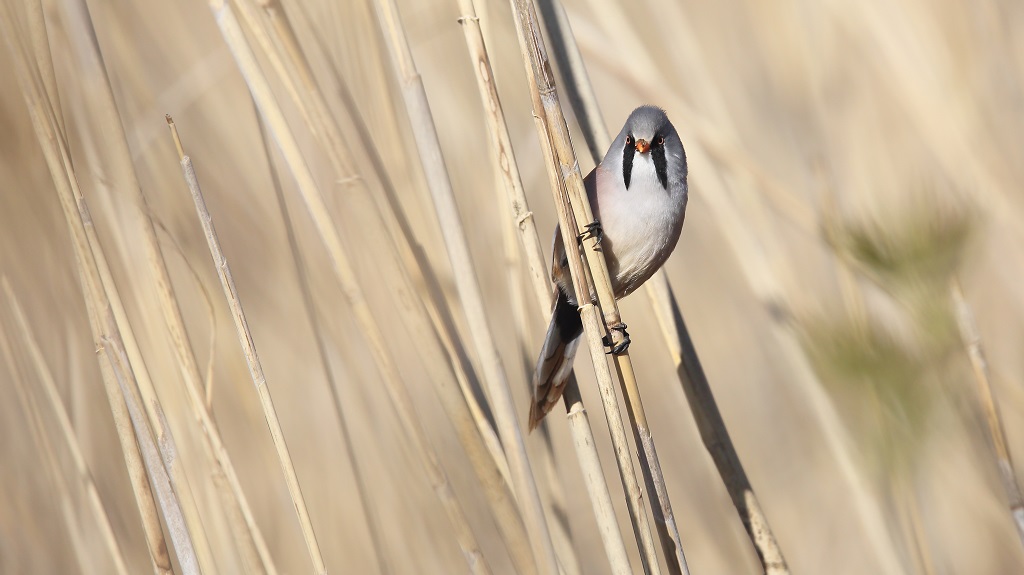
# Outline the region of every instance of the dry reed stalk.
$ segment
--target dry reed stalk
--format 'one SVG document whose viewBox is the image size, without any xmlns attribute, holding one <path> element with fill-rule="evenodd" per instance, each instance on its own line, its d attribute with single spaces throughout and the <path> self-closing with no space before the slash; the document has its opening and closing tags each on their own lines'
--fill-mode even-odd
<svg viewBox="0 0 1024 575">
<path fill-rule="evenodd" d="M 394 70 L 399 81 L 423 168 L 452 268 L 457 290 L 462 303 L 493 406 L 497 427 L 513 476 L 513 485 L 528 532 L 538 569 L 543 573 L 558 573 L 557 559 L 519 425 L 510 388 L 486 317 L 484 300 L 475 272 L 450 181 L 422 80 L 416 68 L 394 0 L 376 0 L 375 5 L 382 30 L 386 39 Z"/>
<path fill-rule="evenodd" d="M 202 389 L 203 381 L 194 355 L 150 214 L 147 200 L 140 187 L 103 58 L 96 40 L 96 34 L 88 7 L 83 0 L 63 1 L 69 27 L 84 82 L 89 84 L 83 91 L 87 96 L 90 113 L 103 144 L 101 148 L 117 173 L 130 183 L 123 192 L 142 231 L 143 244 L 165 324 L 185 385 Z M 180 461 L 176 457 L 169 467 L 175 490 L 181 498 L 186 517 L 194 536 L 201 565 L 207 570 L 216 570 L 214 561 L 194 498 Z M 193 415 L 201 424 L 204 435 L 203 442 L 205 453 L 213 465 L 213 474 L 224 474 L 221 468 L 232 466 L 229 458 L 216 458 L 214 444 L 222 443 L 205 436 L 219 433 L 211 421 L 204 421 L 203 411 L 208 411 L 205 400 L 197 404 L 190 390 L 186 389 Z M 252 547 L 265 547 L 265 543 L 252 543 L 262 539 L 262 535 L 252 533 L 253 527 L 232 519 L 251 515 L 251 511 L 232 510 L 227 513 L 235 538 L 241 540 L 244 551 L 249 557 L 250 570 L 262 569 L 253 558 L 260 554 L 269 561 L 269 553 L 260 553 Z M 224 487 L 233 483 L 215 480 L 221 502 L 225 507 L 249 506 L 244 497 L 225 491 Z M 143 389 L 150 387 L 144 376 L 139 382 Z"/>
<path fill-rule="evenodd" d="M 510 217 L 520 239 L 520 247 L 526 255 L 527 264 L 538 312 L 543 315 L 551 304 L 551 291 L 543 262 L 543 253 L 532 212 L 528 212 L 528 205 L 500 100 L 497 91 L 479 20 L 472 0 L 459 0 L 462 23 L 485 113 L 494 163 L 506 194 L 505 211 Z M 631 573 L 627 552 L 615 516 L 608 487 L 601 468 L 591 427 L 574 378 L 570 384 L 574 389 L 566 395 L 565 403 L 578 459 L 613 574 Z M 510 283 L 517 283 L 515 276 Z"/>
<path fill-rule="evenodd" d="M 390 247 L 399 254 L 405 265 L 391 285 L 396 289 L 398 300 L 413 303 L 407 316 L 414 339 L 432 347 L 440 343 L 443 350 L 433 349 L 421 355 L 433 370 L 431 378 L 448 417 L 454 424 L 496 518 L 499 528 L 519 572 L 530 573 L 533 569 L 528 540 L 510 489 L 511 481 L 506 458 L 486 411 L 477 398 L 483 396 L 447 307 L 444 295 L 421 246 L 417 244 L 410 225 L 404 215 L 389 176 L 372 145 L 365 146 L 383 194 L 372 192 L 366 179 L 356 169 L 336 118 L 329 111 L 326 100 L 314 79 L 308 62 L 299 45 L 289 19 L 277 1 L 269 0 L 263 3 L 263 8 L 272 25 L 270 37 L 275 44 L 262 46 L 282 82 L 287 85 L 299 84 L 301 89 L 291 88 L 287 92 L 300 96 L 296 103 L 311 132 L 320 140 L 340 181 L 349 182 L 371 197 L 387 229 Z M 342 99 L 363 144 L 374 141 L 360 120 L 351 98 Z M 416 296 L 407 269 L 420 277 L 426 288 L 426 297 Z M 459 394 L 447 383 L 449 370 L 453 371 L 460 390 Z M 448 360 L 448 366 L 440 371 L 435 366 L 442 350 Z M 278 50 L 288 55 L 287 66 L 277 54 Z M 258 19 L 250 16 L 245 19 L 253 25 L 258 25 Z M 492 462 L 488 462 L 482 455 L 485 448 Z M 267 34 L 255 34 L 256 39 L 265 38 Z"/>
<path fill-rule="evenodd" d="M 116 317 L 119 300 L 94 230 L 85 200 L 81 194 L 71 161 L 67 143 L 62 134 L 53 104 L 48 98 L 38 73 L 32 74 L 22 45 L 14 30 L 13 15 L 5 2 L 0 8 L 0 25 L 15 63 L 16 74 L 39 142 L 56 188 L 77 259 L 83 294 L 88 309 L 94 342 L 100 349 L 104 340 L 119 348 L 124 345 L 118 324 L 127 326 L 126 317 Z M 125 402 L 131 401 L 137 405 L 137 381 L 129 366 L 127 374 L 119 374 L 114 371 L 125 366 L 112 364 L 104 353 L 98 355 L 107 395 L 144 527 L 148 549 L 156 573 L 168 573 L 171 567 L 155 498 L 149 484 L 140 448 L 142 441 L 154 443 L 148 425 L 134 426 Z M 195 561 L 187 533 L 176 532 L 172 534 L 183 546 L 177 550 L 183 567 L 191 567 Z M 161 502 L 167 504 L 175 501 L 174 493 L 162 494 Z M 169 434 L 160 437 L 160 446 L 171 447 Z M 125 388 L 132 397 L 125 397 L 118 383 L 119 378 L 127 383 Z M 175 517 L 167 517 L 168 525 L 184 525 Z M 173 508 L 164 508 L 165 514 L 175 512 Z M 162 472 L 163 462 L 155 462 Z"/>
<path fill-rule="evenodd" d="M 969 305 L 966 301 L 959 282 L 955 277 L 951 282 L 950 290 L 964 346 L 972 366 L 982 411 L 986 422 L 994 450 L 1002 486 L 1006 494 L 1009 509 L 1017 530 L 1018 536 L 1024 546 L 1024 498 L 1021 493 L 1020 485 L 1012 462 L 998 403 L 993 391 L 987 362 L 981 342 L 981 337 L 976 325 Z"/>
<path fill-rule="evenodd" d="M 30 434 L 35 438 L 35 442 L 41 452 L 46 470 L 51 477 L 56 503 L 59 507 L 66 531 L 71 541 L 76 561 L 81 572 L 90 572 L 89 558 L 85 552 L 76 515 L 73 509 L 75 502 L 66 478 L 65 478 L 35 398 L 31 397 L 31 392 L 27 387 L 26 378 L 15 357 L 9 337 L 5 329 L 0 329 L 0 349 L 9 366 L 22 416 L 27 419 L 31 428 Z M 115 545 L 111 550 L 116 569 L 119 574 L 127 573 L 115 539 Z M 0 325 L 6 325 L 2 318 L 0 314 Z"/>
<path fill-rule="evenodd" d="M 83 90 L 87 101 L 85 109 L 86 120 L 94 130 L 89 134 L 103 142 L 95 147 L 108 153 L 116 172 L 130 176 L 136 196 L 140 194 L 127 145 L 102 61 L 88 9 L 81 1 L 63 2 L 66 23 L 81 73 L 80 80 L 87 85 Z M 181 506 L 201 567 L 208 570 L 215 570 L 215 564 L 198 508 L 181 460 L 176 455 L 171 434 L 158 412 L 160 403 L 117 289 L 103 255 L 99 254 L 97 259 L 100 275 L 111 301 L 112 311 L 117 322 L 138 383 L 137 391 L 146 410 L 148 422 L 156 436 L 170 480 Z M 36 41 L 36 59 L 40 66 L 44 82 L 53 72 L 44 23 L 40 21 L 29 26 L 34 38 L 43 36 L 42 41 Z"/>
<path fill-rule="evenodd" d="M 297 186 L 331 261 L 333 271 L 365 337 L 405 434 L 421 457 L 429 480 L 444 509 L 468 564 L 475 573 L 490 573 L 489 568 L 437 456 L 426 437 L 408 391 L 387 349 L 384 337 L 369 307 L 341 241 L 340 235 L 329 214 L 324 197 L 318 188 L 265 76 L 259 67 L 233 12 L 223 0 L 212 0 L 210 5 L 216 20 L 255 101 L 296 181 Z"/>
<path fill-rule="evenodd" d="M 401 255 L 407 269 L 419 273 L 427 287 L 428 297 L 421 298 L 415 295 L 408 276 L 403 269 L 391 284 L 397 291 L 397 301 L 412 303 L 407 313 L 415 339 L 431 347 L 439 342 L 462 391 L 449 386 L 447 368 L 439 371 L 433 358 L 443 356 L 437 348 L 423 355 L 432 371 L 431 378 L 445 411 L 454 424 L 464 448 L 482 485 L 503 537 L 519 573 L 532 573 L 534 569 L 527 535 L 511 492 L 507 461 L 486 413 L 476 400 L 478 388 L 453 324 L 442 312 L 446 307 L 445 299 L 422 250 L 415 242 L 411 228 L 404 216 L 390 179 L 371 145 L 368 151 L 384 194 L 372 194 L 365 179 L 356 170 L 336 119 L 329 111 L 323 94 L 315 82 L 308 62 L 299 46 L 290 22 L 278 3 L 273 0 L 263 3 L 263 8 L 272 25 L 270 32 L 262 29 L 261 21 L 245 0 L 237 3 L 248 27 L 261 29 L 254 36 L 260 43 L 288 93 L 298 97 L 296 103 L 311 132 L 320 140 L 340 180 L 350 182 L 370 195 L 388 230 L 391 247 Z M 350 98 L 345 103 L 363 143 L 373 142 L 360 122 Z M 287 62 L 277 52 L 287 55 Z"/>
<path fill-rule="evenodd" d="M 87 6 L 81 1 L 66 2 L 71 16 L 67 19 L 86 28 L 78 32 L 78 55 L 86 71 L 85 77 L 92 79 L 94 84 L 87 92 L 99 98 L 94 112 L 100 120 L 98 124 L 111 132 L 104 132 L 105 148 L 116 168 L 135 184 L 126 191 L 143 232 L 143 243 L 165 323 L 185 385 L 186 396 L 193 416 L 202 429 L 204 450 L 213 463 L 213 480 L 236 540 L 242 551 L 249 572 L 261 572 L 274 575 L 277 571 L 242 488 L 232 462 L 209 410 L 209 386 L 205 386 L 190 341 L 161 249 L 146 198 L 138 184 L 131 157 L 102 56 L 95 42 L 96 35 Z M 177 461 L 172 468 L 172 477 L 182 476 Z M 175 481 L 175 491 L 188 484 L 180 479 Z M 200 563 L 214 568 L 210 559 L 204 560 L 201 552 Z"/>
<path fill-rule="evenodd" d="M 330 390 L 348 461 L 352 469 L 363 517 L 369 528 L 370 539 L 380 572 L 386 575 L 392 572 L 384 547 L 385 536 L 372 503 L 368 483 L 353 442 L 341 395 L 340 385 L 331 366 L 324 334 L 321 326 L 308 276 L 306 263 L 301 251 L 275 163 L 265 127 L 257 112 L 256 116 L 260 127 L 261 139 L 278 206 L 285 228 L 296 276 L 302 296 L 303 304 L 316 346 L 317 354 Z"/>
<path fill-rule="evenodd" d="M 437 280 L 433 275 L 422 249 L 416 244 L 410 224 L 402 214 L 397 197 L 375 149 L 369 149 L 371 161 L 384 194 L 372 193 L 365 178 L 356 172 L 336 119 L 329 111 L 326 99 L 314 81 L 308 62 L 298 43 L 290 22 L 278 2 L 270 0 L 261 5 L 272 26 L 269 34 L 262 29 L 260 20 L 245 0 L 237 3 L 248 27 L 261 29 L 254 36 L 267 54 L 272 66 L 289 93 L 297 97 L 296 103 L 311 132 L 321 141 L 339 178 L 370 194 L 387 228 L 392 249 L 399 253 L 407 268 L 419 274 L 427 286 L 428 297 L 421 298 L 415 294 L 409 276 L 403 269 L 391 284 L 397 292 L 397 301 L 414 303 L 408 310 L 416 340 L 431 348 L 439 343 L 441 347 L 422 354 L 431 371 L 430 376 L 445 411 L 455 425 L 464 448 L 468 455 L 518 571 L 522 573 L 535 572 L 529 552 L 528 539 L 511 492 L 508 465 L 497 436 L 476 396 L 481 396 L 450 316 L 441 313 L 447 308 Z M 362 142 L 372 141 L 349 97 L 343 100 Z M 450 379 L 449 369 L 454 370 L 461 392 L 446 384 Z M 450 364 L 440 368 L 436 359 L 444 355 Z M 279 52 L 287 54 L 289 59 L 282 58 Z"/>
<path fill-rule="evenodd" d="M 223 253 L 190 159 L 183 151 L 175 126 L 168 115 L 167 120 L 179 155 L 182 171 L 191 194 L 216 268 L 229 306 L 238 337 L 274 443 L 278 458 L 297 517 L 302 535 L 315 572 L 323 575 L 327 572 L 305 503 L 291 457 L 248 324 L 246 317 L 242 308 L 228 263 Z"/>
<path fill-rule="evenodd" d="M 542 497 L 548 514 L 554 519 L 548 523 L 563 575 L 581 575 L 579 560 L 573 542 L 563 483 L 556 462 L 556 456 L 549 427 L 542 423 L 540 430 L 542 448 L 534 454 L 534 468 L 543 483 Z M 528 316 L 526 296 L 521 275 L 522 271 L 521 244 L 519 230 L 510 203 L 500 196 L 498 202 L 505 225 L 501 225 L 505 275 L 515 328 L 516 339 L 521 357 L 524 374 L 529 373 L 532 350 L 527 335 L 533 332 L 533 325 Z M 491 146 L 495 192 L 505 188 L 504 173 Z M 591 433 L 581 444 L 588 449 L 597 450 Z M 607 503 L 611 501 L 603 475 L 597 480 L 603 484 Z M 479 16 L 468 21 L 479 23 L 486 21 L 486 16 Z M 458 19 L 461 24 L 466 25 L 468 17 L 464 15 Z M 585 409 L 580 408 L 577 414 L 587 419 Z M 524 376 L 523 380 L 529 392 L 531 382 Z M 619 533 L 612 513 L 614 532 Z M 566 404 L 567 412 L 572 405 Z M 585 473 L 585 481 L 590 481 Z"/>
<path fill-rule="evenodd" d="M 788 574 L 786 562 L 744 470 L 722 417 L 664 270 L 660 270 L 646 283 L 646 291 L 651 301 L 655 315 L 677 370 L 678 375 L 703 443 L 713 460 L 766 574 Z M 596 95 L 590 82 L 564 10 L 559 0 L 541 0 L 540 4 L 545 27 L 553 44 L 559 64 L 558 69 L 595 163 L 600 163 L 609 144 L 609 136 L 597 104 Z"/>
<path fill-rule="evenodd" d="M 56 121 L 56 130 L 67 140 L 66 126 L 63 118 L 60 98 L 57 86 L 54 67 L 50 52 L 50 47 L 42 0 L 29 0 L 24 3 L 27 13 L 27 30 L 31 49 L 44 90 Z"/>
<path fill-rule="evenodd" d="M 551 139 L 548 160 L 557 162 L 557 170 L 552 166 L 549 172 L 558 175 L 552 183 L 561 225 L 579 302 L 589 301 L 590 293 L 596 293 L 605 325 L 601 327 L 593 303 L 584 304 L 581 309 L 586 335 L 598 373 L 610 376 L 606 362 L 599 361 L 604 354 L 604 346 L 601 340 L 608 327 L 622 324 L 612 291 L 605 260 L 597 245 L 597 239 L 592 236 L 582 242 L 587 268 L 583 269 L 579 260 L 580 248 L 576 243 L 576 236 L 583 234 L 583 227 L 594 219 L 583 189 L 582 178 L 558 99 L 554 81 L 532 2 L 524 0 L 511 0 L 518 34 L 528 73 L 533 78 L 535 115 L 544 118 L 546 129 L 541 131 L 541 137 Z M 614 356 L 616 374 L 628 409 L 648 494 L 658 500 L 653 509 L 657 527 L 670 572 L 675 573 L 688 573 L 679 535 L 660 464 L 642 405 L 628 353 Z M 610 334 L 614 342 L 621 341 L 622 333 L 612 330 Z M 606 400 L 606 414 L 614 402 Z M 599 376 L 599 381 L 610 382 L 610 377 Z M 591 281 L 587 282 L 587 270 Z"/>
<path fill-rule="evenodd" d="M 84 492 L 87 504 L 94 514 L 100 537 L 106 546 L 117 575 L 127 575 L 128 571 L 120 546 L 114 534 L 110 519 L 100 497 L 92 475 L 81 449 L 78 439 L 55 381 L 30 324 L 8 281 L 7 277 L 3 275 L 0 279 L 0 286 L 14 318 L 15 325 L 22 335 L 30 358 L 36 370 L 41 387 L 52 409 L 61 434 L 73 461 L 81 488 Z M 56 473 L 61 476 L 56 480 L 64 481 L 58 467 Z M 29 395 L 28 400 L 34 405 L 34 401 Z M 14 366 L 14 360 L 12 356 L 9 360 Z M 77 529 L 77 524 L 70 528 Z M 4 337 L 1 330 L 0 337 Z M 44 435 L 43 440 L 48 441 Z"/>
<path fill-rule="evenodd" d="M 163 444 L 158 447 L 151 433 L 137 431 L 147 426 L 145 413 L 140 401 L 131 390 L 132 372 L 125 350 L 108 335 L 101 338 L 102 351 L 114 367 L 113 372 L 126 402 L 129 416 L 139 438 L 140 450 L 154 491 L 159 504 L 182 572 L 186 575 L 198 575 L 202 573 L 178 499 L 177 495 L 172 488 L 170 478 L 165 467 L 168 463 L 168 457 L 176 457 L 176 451 L 173 444 Z M 157 415 L 164 420 L 162 411 Z"/>
</svg>

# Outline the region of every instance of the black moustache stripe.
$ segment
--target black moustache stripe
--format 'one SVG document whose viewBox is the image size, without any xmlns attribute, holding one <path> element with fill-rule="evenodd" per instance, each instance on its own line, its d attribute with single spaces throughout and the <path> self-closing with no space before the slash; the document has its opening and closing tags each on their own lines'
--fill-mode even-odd
<svg viewBox="0 0 1024 575">
<path fill-rule="evenodd" d="M 635 146 L 628 143 L 631 138 L 627 138 L 627 143 L 624 148 L 623 155 L 623 178 L 624 184 L 627 190 L 629 189 L 631 178 L 631 174 L 634 155 L 636 151 Z"/>
<path fill-rule="evenodd" d="M 656 174 L 663 188 L 667 190 L 667 163 L 666 159 L 665 144 L 651 146 L 652 147 L 651 151 L 656 171 Z"/>
</svg>

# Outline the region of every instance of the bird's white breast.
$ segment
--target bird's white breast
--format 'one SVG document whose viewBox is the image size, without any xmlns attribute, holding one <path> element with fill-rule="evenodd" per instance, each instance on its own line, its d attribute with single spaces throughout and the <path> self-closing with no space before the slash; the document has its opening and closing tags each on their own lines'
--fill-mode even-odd
<svg viewBox="0 0 1024 575">
<path fill-rule="evenodd" d="M 628 295 L 651 276 L 666 260 L 675 246 L 681 230 L 686 202 L 686 188 L 675 189 L 671 186 L 666 190 L 658 179 L 650 154 L 637 154 L 633 161 L 631 181 L 628 190 L 624 185 L 621 169 L 614 171 L 602 167 L 597 170 L 597 180 L 591 200 L 603 229 L 605 240 L 603 244 L 617 298 Z"/>
</svg>

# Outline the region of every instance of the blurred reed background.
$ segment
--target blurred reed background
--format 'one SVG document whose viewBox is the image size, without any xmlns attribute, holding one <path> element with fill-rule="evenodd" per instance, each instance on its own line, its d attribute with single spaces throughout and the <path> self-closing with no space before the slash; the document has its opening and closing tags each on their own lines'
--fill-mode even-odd
<svg viewBox="0 0 1024 575">
<path fill-rule="evenodd" d="M 222 2 L 0 0 L 0 573 L 143 573 L 154 569 L 105 388 L 115 393 L 130 437 L 129 415 L 149 430 L 165 461 L 139 441 L 160 499 L 170 480 L 204 572 L 310 572 L 310 544 L 268 427 L 270 395 L 324 565 L 334 573 L 466 573 L 462 549 L 496 573 L 531 572 L 528 513 L 521 518 L 504 482 L 519 483 L 489 385 L 489 362 L 466 315 L 373 0 L 231 2 L 284 114 L 260 120 L 249 88 L 213 14 L 229 9 Z M 1024 3 L 758 1 L 617 3 L 614 0 L 568 0 L 564 6 L 606 126 L 614 134 L 629 112 L 643 102 L 665 107 L 687 146 L 690 168 L 690 208 L 681 241 L 665 269 L 741 461 L 792 573 L 1014 574 L 1024 569 L 1024 552 L 1008 504 L 1022 503 L 1007 461 L 1024 458 Z M 397 1 L 414 59 L 427 93 L 477 279 L 523 432 L 529 407 L 529 374 L 543 335 L 485 122 L 457 2 Z M 630 348 L 691 573 L 759 573 L 761 566 L 698 431 L 648 297 L 639 293 L 620 302 L 634 345 Z M 568 575 L 612 572 L 562 410 L 525 440 L 561 570 Z M 547 255 L 556 220 L 509 2 L 475 0 L 526 194 Z M 171 114 L 191 158 L 255 342 L 269 395 L 256 394 L 164 117 Z M 634 573 L 641 570 L 591 364 L 575 362 L 599 454 Z M 101 302 L 118 288 L 139 352 L 110 335 L 93 335 L 86 301 Z M 111 274 L 72 247 L 90 227 L 69 227 L 60 207 L 77 216 L 67 173 L 76 176 Z M 313 77 L 282 75 L 295 53 L 278 35 L 285 15 Z M 186 572 L 169 507 L 161 507 L 175 572 Z M 177 301 L 189 341 L 167 336 L 168 301 Z M 594 162 L 566 104 L 583 174 Z M 160 288 L 153 246 L 159 245 L 174 292 Z M 98 326 L 121 312 L 90 304 Z M 314 185 L 324 197 L 323 211 L 306 209 Z M 487 425 L 476 439 L 466 439 L 472 415 Z M 352 284 L 338 271 L 338 253 L 350 259 Z M 439 340 L 431 321 L 452 322 Z M 1005 440 L 989 414 L 1001 413 Z"/>
</svg>

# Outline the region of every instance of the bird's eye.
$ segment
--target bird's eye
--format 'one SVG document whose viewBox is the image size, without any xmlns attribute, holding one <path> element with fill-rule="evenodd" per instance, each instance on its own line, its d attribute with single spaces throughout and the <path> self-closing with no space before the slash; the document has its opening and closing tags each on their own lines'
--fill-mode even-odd
<svg viewBox="0 0 1024 575">
<path fill-rule="evenodd" d="M 660 146 L 664 144 L 665 140 L 666 139 L 662 136 L 659 136 L 659 137 L 656 142 L 656 144 Z"/>
<path fill-rule="evenodd" d="M 631 135 L 627 135 L 626 141 L 626 145 L 628 146 L 632 146 L 633 144 L 633 139 Z"/>
</svg>

